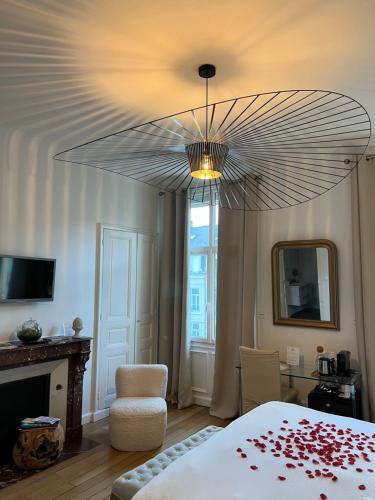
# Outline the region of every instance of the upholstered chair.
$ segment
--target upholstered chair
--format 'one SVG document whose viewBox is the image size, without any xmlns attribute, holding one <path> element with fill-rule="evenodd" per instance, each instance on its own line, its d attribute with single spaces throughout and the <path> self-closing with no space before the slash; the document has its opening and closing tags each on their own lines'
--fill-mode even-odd
<svg viewBox="0 0 375 500">
<path fill-rule="evenodd" d="M 166 365 L 125 365 L 119 367 L 116 372 L 116 386 L 117 398 L 112 404 L 110 410 L 110 440 L 113 447 L 121 451 L 143 451 L 155 449 L 161 446 L 165 436 L 167 421 L 166 391 L 168 371 Z"/>
<path fill-rule="evenodd" d="M 253 349 L 248 347 L 240 346 L 241 382 L 241 414 L 245 413 L 262 404 L 270 401 L 297 402 L 297 391 L 293 388 L 281 385 L 279 353 L 277 351 Z"/>
</svg>

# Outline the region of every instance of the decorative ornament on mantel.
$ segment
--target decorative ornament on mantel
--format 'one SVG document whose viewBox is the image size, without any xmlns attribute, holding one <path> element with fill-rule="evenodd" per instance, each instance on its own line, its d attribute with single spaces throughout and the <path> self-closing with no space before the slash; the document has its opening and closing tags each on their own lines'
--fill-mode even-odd
<svg viewBox="0 0 375 500">
<path fill-rule="evenodd" d="M 81 318 L 80 317 L 76 317 L 73 321 L 72 326 L 72 328 L 75 333 L 73 337 L 79 337 L 81 332 L 83 328 L 83 323 Z"/>
<path fill-rule="evenodd" d="M 42 329 L 38 323 L 38 322 L 31 318 L 23 323 L 17 330 L 17 336 L 20 341 L 24 343 L 30 343 L 37 342 L 42 336 Z"/>
<path fill-rule="evenodd" d="M 300 204 L 320 196 L 334 187 L 350 173 L 366 151 L 371 133 L 371 124 L 367 111 L 355 100 L 340 93 L 323 90 L 286 90 L 255 94 L 208 104 L 208 80 L 216 75 L 216 67 L 210 64 L 203 64 L 198 69 L 199 76 L 205 79 L 205 105 L 149 122 L 99 138 L 55 155 L 56 160 L 86 165 L 121 175 L 152 185 L 160 190 L 184 194 L 193 201 L 205 204 L 218 204 L 223 208 L 257 211 L 284 208 Z"/>
</svg>

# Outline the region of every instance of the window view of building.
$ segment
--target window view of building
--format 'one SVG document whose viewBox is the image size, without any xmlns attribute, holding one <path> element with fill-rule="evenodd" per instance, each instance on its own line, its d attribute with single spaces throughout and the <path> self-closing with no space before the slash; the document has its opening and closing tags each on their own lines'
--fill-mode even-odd
<svg viewBox="0 0 375 500">
<path fill-rule="evenodd" d="M 190 303 L 189 320 L 190 336 L 197 340 L 202 340 L 210 342 L 214 342 L 215 338 L 216 320 L 216 284 L 217 262 L 217 244 L 218 210 L 217 206 L 207 206 L 192 202 L 190 210 L 190 225 L 189 229 L 190 245 L 190 256 L 189 267 L 190 271 L 189 280 L 189 293 Z"/>
</svg>

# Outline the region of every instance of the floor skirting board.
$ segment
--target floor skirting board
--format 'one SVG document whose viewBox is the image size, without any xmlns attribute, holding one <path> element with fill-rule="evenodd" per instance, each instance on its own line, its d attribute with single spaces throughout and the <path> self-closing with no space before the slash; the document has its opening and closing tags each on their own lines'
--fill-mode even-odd
<svg viewBox="0 0 375 500">
<path fill-rule="evenodd" d="M 88 423 L 92 422 L 92 415 L 94 415 L 90 412 L 88 413 L 82 414 L 82 421 L 81 419 L 82 425 L 84 425 Z"/>
<path fill-rule="evenodd" d="M 193 394 L 193 404 L 200 405 L 198 406 L 210 407 L 211 405 L 211 398 L 205 396 Z"/>
<path fill-rule="evenodd" d="M 94 412 L 89 412 L 82 415 L 82 425 L 84 425 L 91 422 L 96 422 L 109 416 L 109 408 L 105 408 L 107 409 L 98 410 Z"/>
</svg>

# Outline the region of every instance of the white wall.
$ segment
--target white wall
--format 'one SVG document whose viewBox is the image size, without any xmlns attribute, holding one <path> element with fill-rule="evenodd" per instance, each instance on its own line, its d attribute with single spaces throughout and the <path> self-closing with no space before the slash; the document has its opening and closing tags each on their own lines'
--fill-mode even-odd
<svg viewBox="0 0 375 500">
<path fill-rule="evenodd" d="M 84 166 L 66 164 L 51 160 L 55 152 L 52 147 L 19 131 L 1 133 L 0 154 L 0 253 L 30 256 L 57 258 L 54 301 L 45 303 L 13 304 L 0 304 L 0 340 L 7 340 L 9 336 L 20 323 L 31 316 L 41 324 L 46 336 L 57 332 L 62 322 L 71 323 L 75 315 L 83 318 L 85 335 L 93 336 L 94 320 L 97 223 L 104 223 L 147 231 L 155 231 L 157 225 L 158 205 L 158 195 L 156 190 L 140 183 L 129 181 L 123 177 Z M 91 410 L 91 359 L 85 374 L 83 414 Z"/>
<path fill-rule="evenodd" d="M 307 203 L 286 209 L 264 212 L 259 214 L 259 236 L 257 318 L 258 347 L 268 349 L 279 349 L 281 359 L 286 359 L 286 346 L 296 346 L 300 348 L 306 362 L 311 364 L 315 359 L 317 345 L 323 345 L 326 350 L 336 352 L 342 349 L 350 350 L 353 358 L 357 358 L 353 285 L 351 206 L 351 181 L 349 177 L 332 190 L 325 194 Z M 340 331 L 273 325 L 272 310 L 271 250 L 274 243 L 283 240 L 314 239 L 323 238 L 332 240 L 337 245 L 338 255 L 340 326 Z M 302 389 L 302 399 L 306 395 Z"/>
</svg>

